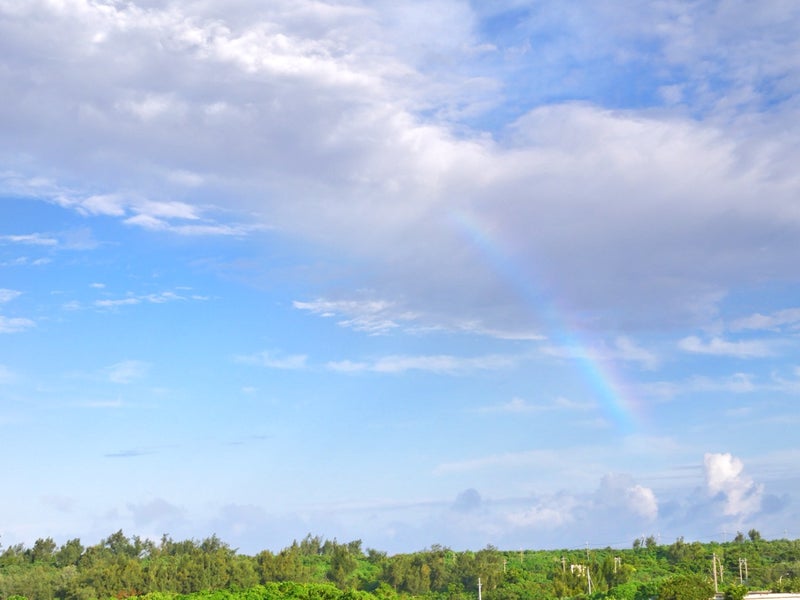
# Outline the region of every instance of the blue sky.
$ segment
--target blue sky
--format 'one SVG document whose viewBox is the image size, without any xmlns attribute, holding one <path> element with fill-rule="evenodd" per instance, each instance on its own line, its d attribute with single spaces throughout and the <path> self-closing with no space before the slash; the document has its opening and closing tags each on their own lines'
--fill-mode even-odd
<svg viewBox="0 0 800 600">
<path fill-rule="evenodd" d="M 717 541 L 754 527 L 767 537 L 800 536 L 798 303 L 800 118 L 800 10 L 794 2 L 432 2 L 200 1 L 0 0 L 0 397 L 0 431 L 7 458 L 0 467 L 0 544 L 31 543 L 40 536 L 93 543 L 117 530 L 148 537 L 202 538 L 215 533 L 243 552 L 280 548 L 310 533 L 398 553 L 443 543 L 456 549 L 628 545 L 640 535 Z"/>
</svg>

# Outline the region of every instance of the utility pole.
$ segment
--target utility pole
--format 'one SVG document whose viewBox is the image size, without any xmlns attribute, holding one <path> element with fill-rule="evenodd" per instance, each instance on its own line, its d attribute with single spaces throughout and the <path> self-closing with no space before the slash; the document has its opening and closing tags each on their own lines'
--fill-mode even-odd
<svg viewBox="0 0 800 600">
<path fill-rule="evenodd" d="M 478 600 L 482 600 L 482 594 L 481 592 L 482 588 L 481 579 L 479 576 L 478 581 Z"/>
<path fill-rule="evenodd" d="M 712 565 L 713 575 L 715 594 L 719 591 L 718 589 L 717 570 L 716 566 L 717 560 L 716 554 L 715 552 L 712 556 Z"/>
<path fill-rule="evenodd" d="M 590 570 L 587 564 L 586 573 L 587 573 L 588 591 L 589 595 L 593 594 L 592 593 L 592 583 L 591 579 Z"/>
<path fill-rule="evenodd" d="M 566 574 L 565 573 L 565 568 L 566 560 L 564 556 L 561 557 L 562 569 L 562 573 Z"/>
<path fill-rule="evenodd" d="M 614 557 L 614 574 L 616 574 L 619 567 L 620 569 L 621 567 L 621 557 Z"/>
<path fill-rule="evenodd" d="M 748 579 L 747 562 L 747 558 L 739 558 L 739 568 L 740 584 L 742 584 Z M 744 572 L 744 577 L 742 576 Z"/>
</svg>

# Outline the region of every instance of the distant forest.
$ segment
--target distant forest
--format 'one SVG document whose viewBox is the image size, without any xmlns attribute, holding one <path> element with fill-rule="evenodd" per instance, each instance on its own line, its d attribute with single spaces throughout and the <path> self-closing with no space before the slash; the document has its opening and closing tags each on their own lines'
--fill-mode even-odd
<svg viewBox="0 0 800 600">
<path fill-rule="evenodd" d="M 29 548 L 22 545 L 0 547 L 0 600 L 94 600 L 137 598 L 158 600 L 477 600 L 480 586 L 481 600 L 537 600 L 570 598 L 592 600 L 706 600 L 714 594 L 714 574 L 719 591 L 729 600 L 741 600 L 747 590 L 800 591 L 800 540 L 764 540 L 755 529 L 726 543 L 686 542 L 681 538 L 668 545 L 658 544 L 654 537 L 634 541 L 630 549 L 595 549 L 503 551 L 490 546 L 478 551 L 455 551 L 438 545 L 415 553 L 391 555 L 374 549 L 364 549 L 360 540 L 343 543 L 309 535 L 277 553 L 263 551 L 253 556 L 242 555 L 215 536 L 202 540 L 175 541 L 165 535 L 157 542 L 117 532 L 95 545 L 85 547 L 77 538 L 58 546 L 51 538 L 39 539 Z"/>
</svg>

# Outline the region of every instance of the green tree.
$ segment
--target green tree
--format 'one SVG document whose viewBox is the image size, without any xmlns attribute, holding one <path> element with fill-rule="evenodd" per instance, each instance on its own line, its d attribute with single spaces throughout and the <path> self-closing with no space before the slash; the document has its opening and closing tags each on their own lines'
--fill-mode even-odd
<svg viewBox="0 0 800 600">
<path fill-rule="evenodd" d="M 43 562 L 48 563 L 53 562 L 56 548 L 56 544 L 52 538 L 48 537 L 49 538 L 40 538 L 35 541 L 30 553 L 32 563 Z"/>
<path fill-rule="evenodd" d="M 691 574 L 693 575 L 682 575 L 670 577 L 660 585 L 658 592 L 658 600 L 708 600 L 714 596 L 714 587 L 708 577 L 701 575 Z"/>
<path fill-rule="evenodd" d="M 69 565 L 77 565 L 84 550 L 84 548 L 79 539 L 75 538 L 67 541 L 59 548 L 55 555 L 55 564 L 60 567 L 65 567 Z"/>
<path fill-rule="evenodd" d="M 733 584 L 726 587 L 724 591 L 724 596 L 725 600 L 743 600 L 748 591 L 746 586 Z"/>
<path fill-rule="evenodd" d="M 329 580 L 336 584 L 339 588 L 344 589 L 348 586 L 351 576 L 358 565 L 356 559 L 351 555 L 347 546 L 336 544 L 333 548 L 328 571 L 327 576 Z"/>
</svg>

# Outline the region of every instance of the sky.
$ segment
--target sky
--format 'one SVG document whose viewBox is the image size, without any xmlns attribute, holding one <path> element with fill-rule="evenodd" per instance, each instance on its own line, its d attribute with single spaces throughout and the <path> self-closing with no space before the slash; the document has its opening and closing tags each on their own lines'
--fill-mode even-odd
<svg viewBox="0 0 800 600">
<path fill-rule="evenodd" d="M 281 549 L 309 533 L 397 554 L 441 544 L 457 550 L 629 546 L 636 539 L 723 541 L 755 527 L 765 538 L 800 538 L 800 406 L 800 6 L 792 0 L 737 1 L 385 0 L 0 0 L 0 440 L 0 545 L 31 544 L 39 537 L 94 543 L 118 530 L 148 538 L 201 539 L 215 534 L 242 553 Z"/>
</svg>

